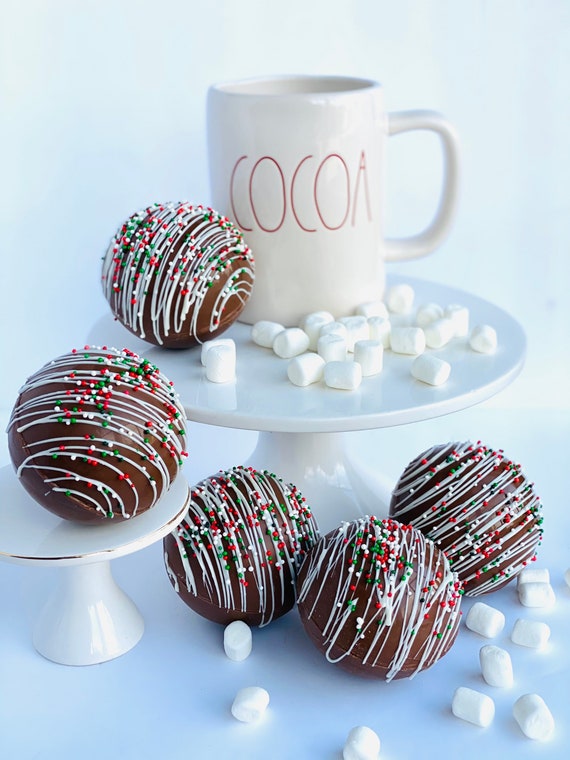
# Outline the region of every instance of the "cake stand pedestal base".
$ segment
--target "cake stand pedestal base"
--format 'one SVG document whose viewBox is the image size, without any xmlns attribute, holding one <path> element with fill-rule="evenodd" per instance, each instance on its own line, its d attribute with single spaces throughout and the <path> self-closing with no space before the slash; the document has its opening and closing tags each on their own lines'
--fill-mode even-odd
<svg viewBox="0 0 570 760">
<path fill-rule="evenodd" d="M 255 449 L 246 464 L 257 469 L 266 469 L 277 474 L 285 480 L 295 484 L 306 499 L 317 519 L 322 534 L 336 528 L 341 522 L 358 518 L 365 514 L 374 515 L 381 518 L 387 516 L 390 497 L 393 484 L 387 477 L 364 466 L 355 458 L 351 458 L 346 442 L 346 433 L 303 433 L 261 432 Z"/>
<path fill-rule="evenodd" d="M 59 568 L 59 582 L 37 619 L 33 633 L 33 642 L 37 651 L 46 658 L 61 664 L 78 666 L 101 663 L 120 656 L 134 647 L 143 635 L 144 623 L 142 616 L 133 602 L 115 582 L 109 561 L 99 561 L 82 565 Z"/>
</svg>

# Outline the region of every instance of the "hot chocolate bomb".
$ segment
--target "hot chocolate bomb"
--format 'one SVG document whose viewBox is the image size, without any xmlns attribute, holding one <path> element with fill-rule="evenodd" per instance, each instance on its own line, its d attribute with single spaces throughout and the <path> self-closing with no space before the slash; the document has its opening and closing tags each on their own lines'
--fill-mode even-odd
<svg viewBox="0 0 570 760">
<path fill-rule="evenodd" d="M 29 378 L 21 389 L 8 425 L 9 452 L 21 483 L 37 502 L 58 516 L 80 522 L 100 523 L 108 518 L 120 521 L 142 513 L 151 508 L 178 475 L 185 456 L 185 430 L 186 416 L 171 383 L 153 364 L 130 351 L 86 346 L 83 350 L 69 352 L 51 361 Z"/>
<path fill-rule="evenodd" d="M 388 680 L 410 676 L 431 666 L 447 652 L 457 637 L 460 615 L 461 586 L 444 554 L 413 527 L 388 519 L 366 517 L 342 525 L 322 538 L 311 550 L 299 573 L 297 584 L 299 613 L 303 624 L 313 642 L 329 661 L 357 675 Z"/>
<path fill-rule="evenodd" d="M 397 483 L 391 498 L 390 515 L 395 519 L 412 524 L 446 553 L 452 567 L 458 574 L 468 595 L 474 596 L 493 591 L 511 581 L 524 566 L 534 559 L 542 538 L 542 506 L 531 482 L 527 480 L 520 466 L 507 458 L 501 450 L 497 451 L 480 443 L 456 442 L 435 446 L 422 453 L 407 465 Z"/>
<path fill-rule="evenodd" d="M 120 227 L 110 244 L 103 261 L 102 274 L 103 291 L 116 318 L 132 333 L 151 343 L 169 348 L 186 348 L 215 337 L 228 328 L 238 317 L 249 298 L 254 280 L 254 261 L 241 233 L 227 218 L 204 206 L 181 202 L 152 205 L 134 214 Z"/>
<path fill-rule="evenodd" d="M 286 613 L 294 606 L 296 574 L 307 551 L 319 537 L 318 528 L 305 500 L 293 485 L 285 483 L 274 474 L 240 466 L 203 480 L 192 489 L 189 508 L 181 524 L 164 539 L 165 564 L 172 585 L 184 602 L 193 610 L 212 621 L 227 624 L 235 620 L 241 620 L 251 625 L 262 626 Z"/>
</svg>

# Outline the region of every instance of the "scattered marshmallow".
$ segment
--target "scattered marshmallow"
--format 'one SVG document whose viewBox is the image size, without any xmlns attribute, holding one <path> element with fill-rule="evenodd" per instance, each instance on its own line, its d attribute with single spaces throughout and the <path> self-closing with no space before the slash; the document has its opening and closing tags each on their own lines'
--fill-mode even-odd
<svg viewBox="0 0 570 760">
<path fill-rule="evenodd" d="M 363 316 L 367 318 L 374 317 L 380 317 L 386 319 L 390 318 L 386 304 L 382 301 L 371 301 L 359 305 L 355 310 L 355 314 Z"/>
<path fill-rule="evenodd" d="M 550 583 L 550 574 L 548 568 L 527 567 L 520 571 L 517 577 L 517 587 L 522 584 L 528 582 L 541 582 Z"/>
<path fill-rule="evenodd" d="M 244 621 L 236 620 L 226 626 L 224 630 L 223 643 L 225 653 L 228 658 L 233 661 L 243 661 L 249 656 L 252 650 L 252 632 L 250 627 Z"/>
<path fill-rule="evenodd" d="M 405 314 L 411 311 L 414 301 L 415 293 L 412 287 L 407 284 L 399 284 L 389 288 L 386 294 L 385 300 L 389 310 L 394 313 L 401 314 Z"/>
<path fill-rule="evenodd" d="M 369 331 L 368 322 L 366 317 L 357 315 L 357 316 L 344 317 L 339 320 L 347 329 L 347 349 L 349 352 L 353 352 L 355 343 L 360 340 L 364 340 L 369 338 Z"/>
<path fill-rule="evenodd" d="M 301 321 L 299 326 L 309 337 L 309 349 L 313 351 L 317 351 L 317 343 L 322 327 L 335 321 L 333 315 L 326 311 L 318 311 L 306 315 Z"/>
<path fill-rule="evenodd" d="M 235 344 L 233 347 L 229 345 L 216 343 L 209 348 L 205 355 L 206 376 L 209 381 L 217 383 L 225 383 L 234 381 L 236 376 L 236 355 Z"/>
<path fill-rule="evenodd" d="M 426 343 L 426 345 L 430 348 L 438 349 L 446 345 L 454 336 L 454 324 L 452 320 L 448 318 L 441 318 L 443 319 L 436 320 L 423 327 Z"/>
<path fill-rule="evenodd" d="M 431 323 L 444 317 L 444 310 L 439 304 L 430 302 L 431 303 L 426 303 L 419 306 L 416 313 L 416 325 L 422 328 Z"/>
<path fill-rule="evenodd" d="M 468 628 L 476 633 L 487 638 L 492 638 L 499 634 L 503 629 L 505 624 L 505 615 L 499 610 L 482 602 L 476 602 L 471 608 L 466 616 L 465 623 Z"/>
<path fill-rule="evenodd" d="M 511 633 L 511 640 L 516 644 L 527 647 L 539 649 L 546 645 L 550 637 L 550 628 L 546 623 L 528 619 L 520 618 L 516 620 Z"/>
<path fill-rule="evenodd" d="M 273 350 L 280 358 L 291 358 L 307 351 L 310 343 L 309 337 L 302 329 L 295 327 L 290 328 L 286 328 L 276 335 L 272 344 Z"/>
<path fill-rule="evenodd" d="M 453 322 L 454 328 L 454 337 L 467 337 L 469 330 L 469 311 L 467 307 L 457 304 L 449 304 L 444 311 L 444 316 L 448 318 Z"/>
<path fill-rule="evenodd" d="M 342 390 L 355 390 L 360 386 L 362 379 L 362 369 L 360 363 L 348 360 L 346 361 L 333 361 L 326 364 L 324 370 L 324 379 L 327 386 L 331 388 Z"/>
<path fill-rule="evenodd" d="M 546 582 L 531 581 L 531 582 L 522 583 L 517 589 L 520 603 L 525 606 L 537 608 L 550 606 L 554 604 L 555 600 L 555 595 L 551 584 Z"/>
<path fill-rule="evenodd" d="M 380 340 L 382 343 L 384 348 L 390 348 L 390 343 L 391 325 L 390 320 L 382 317 L 374 316 L 367 319 L 369 331 L 369 338 L 373 340 Z"/>
<path fill-rule="evenodd" d="M 333 334 L 338 336 L 342 338 L 346 341 L 348 336 L 348 331 L 345 325 L 339 321 L 335 321 L 326 324 L 322 326 L 320 332 L 319 336 L 321 337 L 327 334 Z"/>
<path fill-rule="evenodd" d="M 347 357 L 347 348 L 346 339 L 335 333 L 327 333 L 320 336 L 317 345 L 317 352 L 326 362 L 333 361 L 344 361 Z"/>
<path fill-rule="evenodd" d="M 480 353 L 493 353 L 496 351 L 498 343 L 497 334 L 494 328 L 488 325 L 478 325 L 473 328 L 470 335 L 469 344 L 472 349 Z"/>
<path fill-rule="evenodd" d="M 302 387 L 318 382 L 322 379 L 325 363 L 325 359 L 318 354 L 310 352 L 299 355 L 291 359 L 288 365 L 287 372 L 288 378 L 294 385 Z"/>
<path fill-rule="evenodd" d="M 486 727 L 490 725 L 493 720 L 495 713 L 495 707 L 493 699 L 487 695 L 467 687 L 462 686 L 457 688 L 454 694 L 451 707 L 453 714 L 457 717 L 481 727 Z"/>
<path fill-rule="evenodd" d="M 377 734 L 373 730 L 366 726 L 358 726 L 351 729 L 345 743 L 342 756 L 344 760 L 378 760 L 380 749 L 380 740 Z"/>
<path fill-rule="evenodd" d="M 569 568 L 565 571 L 564 575 L 564 579 L 567 585 L 570 587 L 570 568 Z"/>
<path fill-rule="evenodd" d="M 448 379 L 451 371 L 451 365 L 446 361 L 430 354 L 420 354 L 413 362 L 411 368 L 411 373 L 414 378 L 425 383 L 435 386 L 443 385 Z"/>
<path fill-rule="evenodd" d="M 269 703 L 269 695 L 267 691 L 260 687 L 246 687 L 239 690 L 234 699 L 231 709 L 232 715 L 238 720 L 248 723 L 256 721 L 260 719 L 264 713 Z"/>
<path fill-rule="evenodd" d="M 285 329 L 284 325 L 272 321 L 262 320 L 255 323 L 252 327 L 252 339 L 255 344 L 267 348 L 272 348 L 276 336 Z"/>
<path fill-rule="evenodd" d="M 480 650 L 479 656 L 482 675 L 487 684 L 497 687 L 504 688 L 508 688 L 512 687 L 514 682 L 512 662 L 510 655 L 505 649 L 492 645 L 485 645 Z"/>
<path fill-rule="evenodd" d="M 206 357 L 207 353 L 212 347 L 221 345 L 229 347 L 233 352 L 235 357 L 236 351 L 236 347 L 235 343 L 233 339 L 223 338 L 217 338 L 219 339 L 214 339 L 204 342 L 201 347 L 201 364 L 206 367 Z"/>
<path fill-rule="evenodd" d="M 354 361 L 361 365 L 363 377 L 376 375 L 382 371 L 383 363 L 383 345 L 380 341 L 367 339 L 356 342 L 354 348 Z"/>
<path fill-rule="evenodd" d="M 396 353 L 412 355 L 420 355 L 425 349 L 426 345 L 424 332 L 422 328 L 414 327 L 392 327 L 390 337 L 390 345 L 392 350 Z"/>
<path fill-rule="evenodd" d="M 543 699 L 537 694 L 525 694 L 518 699 L 514 704 L 513 709 L 513 715 L 522 731 L 528 738 L 541 741 L 545 741 L 550 738 L 554 730 L 555 725 L 553 716 Z"/>
</svg>

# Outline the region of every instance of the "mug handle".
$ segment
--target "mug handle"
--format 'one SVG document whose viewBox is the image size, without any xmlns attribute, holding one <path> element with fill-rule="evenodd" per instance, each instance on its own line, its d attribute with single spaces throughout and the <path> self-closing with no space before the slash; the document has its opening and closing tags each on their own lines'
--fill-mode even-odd
<svg viewBox="0 0 570 760">
<path fill-rule="evenodd" d="M 457 204 L 459 173 L 459 143 L 455 130 L 449 122 L 438 112 L 427 110 L 414 110 L 388 113 L 388 132 L 390 136 L 413 130 L 433 130 L 440 138 L 443 150 L 444 172 L 442 191 L 437 211 L 430 225 L 420 233 L 406 238 L 385 240 L 384 260 L 392 261 L 418 258 L 431 253 L 447 236 L 454 216 Z"/>
</svg>

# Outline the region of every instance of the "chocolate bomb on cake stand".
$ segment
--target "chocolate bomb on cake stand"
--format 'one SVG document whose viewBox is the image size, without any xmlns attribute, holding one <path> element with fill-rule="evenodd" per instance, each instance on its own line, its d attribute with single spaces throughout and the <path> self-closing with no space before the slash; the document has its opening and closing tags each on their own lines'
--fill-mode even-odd
<svg viewBox="0 0 570 760">
<path fill-rule="evenodd" d="M 473 324 L 492 324 L 500 337 L 497 352 L 485 356 L 470 349 L 465 338 L 452 340 L 440 354 L 453 365 L 451 377 L 444 385 L 433 387 L 413 379 L 410 374 L 412 357 L 385 351 L 383 373 L 365 379 L 356 391 L 338 391 L 319 383 L 303 388 L 292 385 L 287 378 L 287 360 L 278 358 L 272 351 L 252 344 L 251 326 L 236 321 L 223 335 L 235 340 L 237 351 L 237 374 L 235 382 L 220 385 L 207 381 L 198 346 L 183 352 L 171 352 L 149 346 L 136 338 L 130 340 L 132 348 L 160 364 L 175 383 L 189 419 L 205 424 L 260 432 L 257 444 L 247 463 L 260 470 L 267 469 L 295 484 L 311 504 L 323 534 L 341 522 L 370 514 L 387 517 L 392 483 L 382 472 L 382 451 L 378 451 L 378 468 L 373 472 L 350 456 L 345 433 L 390 427 L 434 418 L 481 403 L 506 387 L 516 378 L 523 366 L 526 349 L 525 333 L 519 323 L 501 308 L 468 292 L 433 282 L 392 276 L 388 278 L 388 287 L 403 281 L 414 287 L 417 303 L 461 304 L 468 308 Z M 127 332 L 107 314 L 95 323 L 88 337 L 90 341 L 125 343 Z"/>
</svg>

